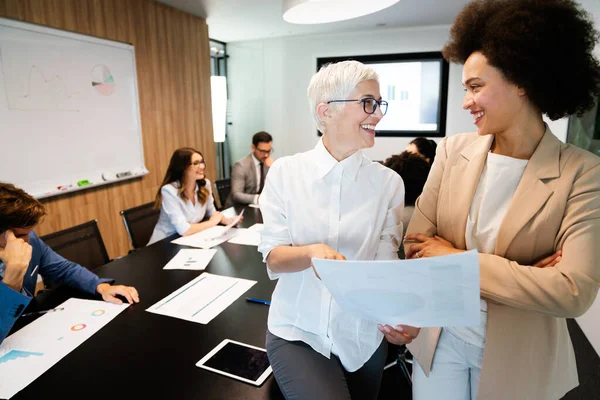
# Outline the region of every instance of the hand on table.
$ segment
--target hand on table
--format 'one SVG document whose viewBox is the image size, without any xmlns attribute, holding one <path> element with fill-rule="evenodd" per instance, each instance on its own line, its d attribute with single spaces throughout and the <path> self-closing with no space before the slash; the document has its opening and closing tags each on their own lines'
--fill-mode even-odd
<svg viewBox="0 0 600 400">
<path fill-rule="evenodd" d="M 132 304 L 135 303 L 139 303 L 139 295 L 136 289 L 133 287 L 121 285 L 111 285 L 107 283 L 102 283 L 97 286 L 96 291 L 102 296 L 103 300 L 110 303 L 119 304 L 124 302 L 115 296 L 120 295 L 127 299 L 128 303 Z"/>
</svg>

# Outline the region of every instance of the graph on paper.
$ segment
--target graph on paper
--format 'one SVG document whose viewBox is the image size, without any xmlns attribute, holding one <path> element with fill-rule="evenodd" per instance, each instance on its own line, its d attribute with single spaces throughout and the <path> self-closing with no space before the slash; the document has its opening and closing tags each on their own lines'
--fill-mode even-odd
<svg viewBox="0 0 600 400">
<path fill-rule="evenodd" d="M 101 301 L 74 299 L 68 300 L 59 306 L 63 310 L 50 313 L 44 315 L 5 339 L 0 346 L 0 398 L 10 398 L 28 385 L 68 354 L 97 332 L 130 305 L 128 304 L 121 305 L 109 304 Z"/>
</svg>

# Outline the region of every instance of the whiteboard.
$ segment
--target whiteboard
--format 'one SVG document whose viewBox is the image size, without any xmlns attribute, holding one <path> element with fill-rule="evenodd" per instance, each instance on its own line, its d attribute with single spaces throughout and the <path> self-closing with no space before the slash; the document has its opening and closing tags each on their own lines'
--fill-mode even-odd
<svg viewBox="0 0 600 400">
<path fill-rule="evenodd" d="M 0 149 L 0 181 L 12 183 L 38 198 L 42 198 L 134 178 L 147 174 L 144 162 L 134 47 L 131 45 L 2 18 L 0 18 Z"/>
</svg>

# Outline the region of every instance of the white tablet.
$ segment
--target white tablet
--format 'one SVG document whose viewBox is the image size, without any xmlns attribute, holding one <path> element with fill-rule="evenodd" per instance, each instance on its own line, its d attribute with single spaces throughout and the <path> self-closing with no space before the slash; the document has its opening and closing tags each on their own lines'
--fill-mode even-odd
<svg viewBox="0 0 600 400">
<path fill-rule="evenodd" d="M 199 361 L 196 366 L 254 385 L 260 386 L 272 372 L 272 370 L 265 349 L 234 341 L 229 339 L 225 339 L 210 352 Z"/>
</svg>

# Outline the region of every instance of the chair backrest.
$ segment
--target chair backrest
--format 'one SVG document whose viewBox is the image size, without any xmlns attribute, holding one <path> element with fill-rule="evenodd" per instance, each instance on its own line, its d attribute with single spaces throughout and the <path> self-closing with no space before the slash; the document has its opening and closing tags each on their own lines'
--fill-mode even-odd
<svg viewBox="0 0 600 400">
<path fill-rule="evenodd" d="M 47 235 L 40 237 L 51 249 L 69 261 L 75 262 L 91 270 L 108 263 L 110 260 L 98 227 L 96 219 L 83 224 Z"/>
<path fill-rule="evenodd" d="M 221 209 L 225 207 L 226 202 L 230 194 L 231 190 L 231 179 L 227 179 L 217 180 L 215 181 L 215 185 L 217 189 Z"/>
<path fill-rule="evenodd" d="M 154 209 L 154 202 L 150 202 L 143 205 L 128 209 L 120 212 L 133 249 L 138 249 L 147 245 L 151 237 L 160 215 L 160 210 Z"/>
</svg>

